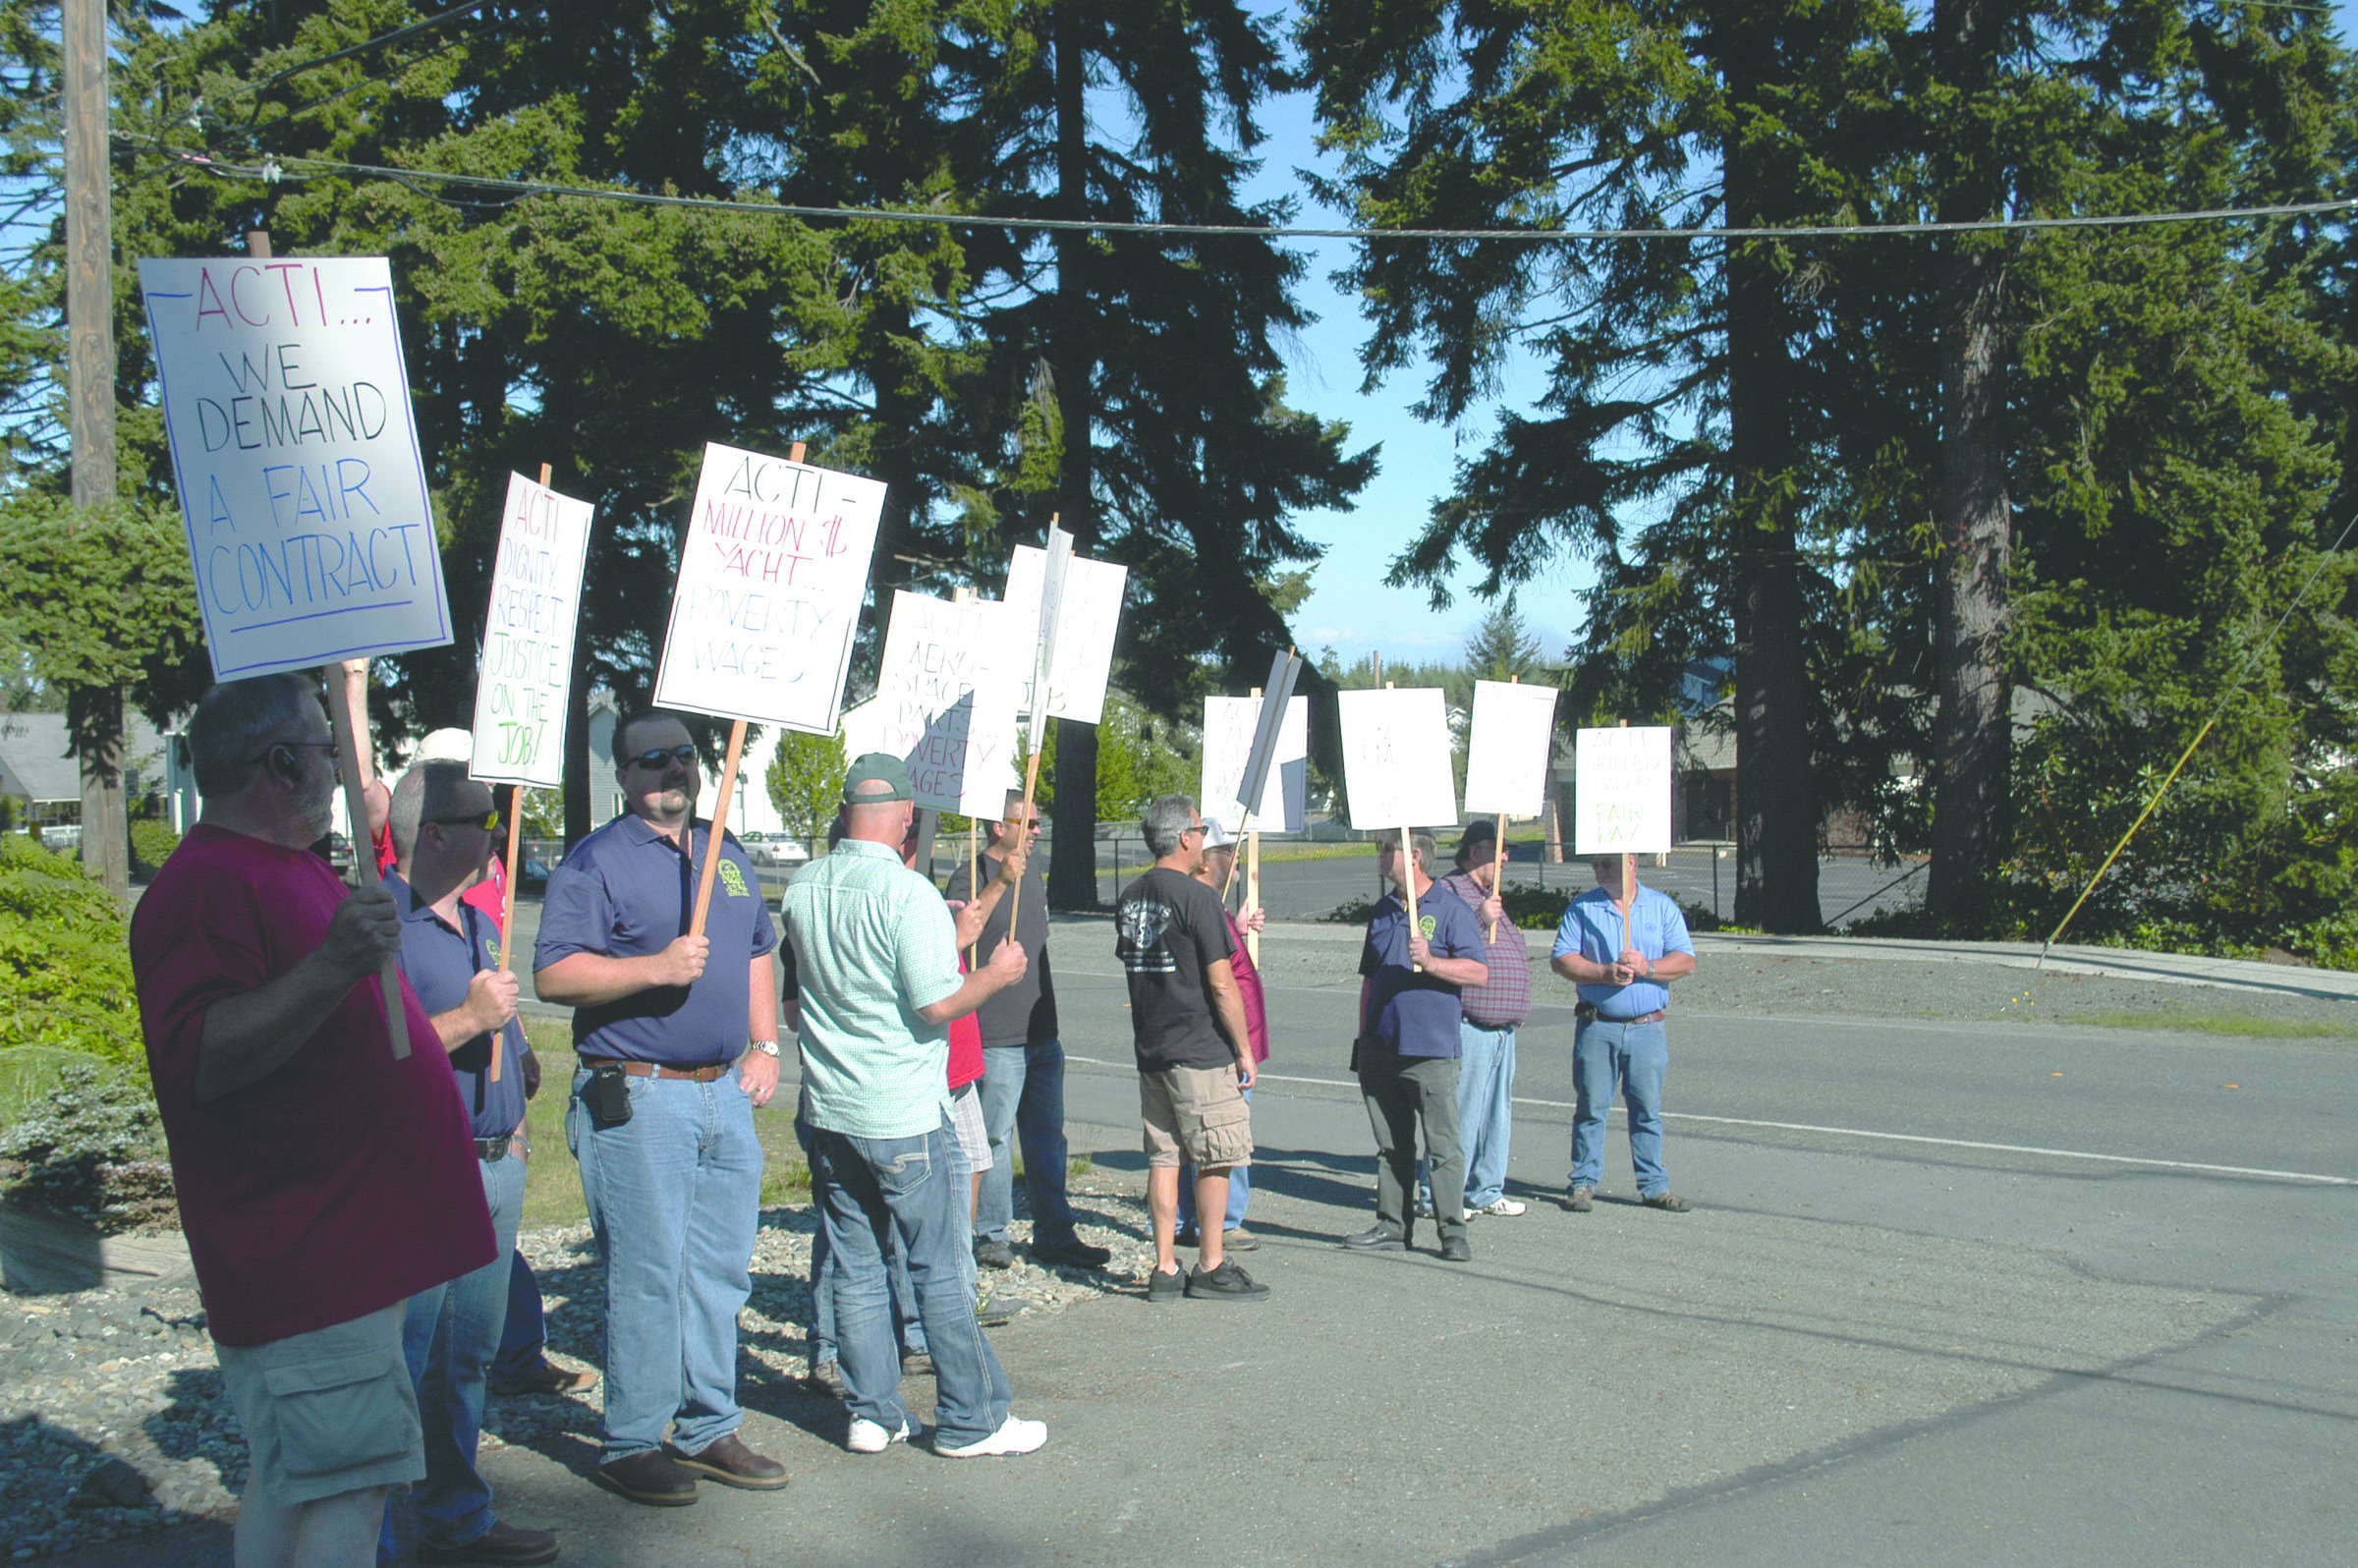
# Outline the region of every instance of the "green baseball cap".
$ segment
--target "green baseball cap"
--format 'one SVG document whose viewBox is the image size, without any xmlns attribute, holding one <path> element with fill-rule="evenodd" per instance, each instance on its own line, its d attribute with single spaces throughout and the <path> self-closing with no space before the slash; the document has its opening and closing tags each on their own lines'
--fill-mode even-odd
<svg viewBox="0 0 2358 1568">
<path fill-rule="evenodd" d="M 913 782 L 906 763 L 901 757 L 885 753 L 868 753 L 852 760 L 841 793 L 845 805 L 867 805 L 913 800 Z M 890 786 L 888 793 L 861 787 L 881 782 Z"/>
</svg>

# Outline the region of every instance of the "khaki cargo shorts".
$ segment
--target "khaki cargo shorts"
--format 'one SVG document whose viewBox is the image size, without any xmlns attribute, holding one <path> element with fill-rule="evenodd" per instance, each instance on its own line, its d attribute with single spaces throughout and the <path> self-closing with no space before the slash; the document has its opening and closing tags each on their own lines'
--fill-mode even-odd
<svg viewBox="0 0 2358 1568">
<path fill-rule="evenodd" d="M 1184 1156 L 1200 1166 L 1249 1166 L 1253 1148 L 1249 1103 L 1243 1097 L 1234 1067 L 1211 1069 L 1176 1067 L 1141 1072 L 1141 1108 L 1145 1127 L 1144 1148 L 1150 1167 L 1177 1168 Z"/>
<path fill-rule="evenodd" d="M 284 1508 L 338 1494 L 421 1480 L 425 1473 L 422 1428 L 403 1352 L 405 1302 L 349 1321 L 252 1347 L 215 1346 L 226 1390 L 251 1447 L 251 1486 Z"/>
</svg>

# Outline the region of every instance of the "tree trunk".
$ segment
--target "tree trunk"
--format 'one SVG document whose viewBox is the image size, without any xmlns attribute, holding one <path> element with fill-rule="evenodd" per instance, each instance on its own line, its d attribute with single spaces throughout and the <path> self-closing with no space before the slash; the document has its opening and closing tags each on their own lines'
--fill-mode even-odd
<svg viewBox="0 0 2358 1568">
<path fill-rule="evenodd" d="M 68 0 L 62 11 L 64 65 L 69 406 L 72 500 L 77 508 L 104 507 L 117 499 L 115 377 L 106 9 L 102 0 Z M 80 759 L 82 807 L 81 863 L 120 898 L 129 892 L 130 852 L 121 766 L 124 705 L 119 688 L 74 688 L 67 693 L 71 732 Z"/>
<path fill-rule="evenodd" d="M 568 697 L 569 710 L 565 730 L 563 759 L 563 830 L 566 847 L 578 842 L 591 830 L 590 717 L 590 675 L 588 637 L 577 630 L 573 668 Z"/>
<path fill-rule="evenodd" d="M 1776 932 L 1816 932 L 1824 924 L 1818 889 L 1819 819 L 1812 777 L 1808 687 L 1802 638 L 1804 613 L 1789 469 L 1795 460 L 1785 291 L 1764 244 L 1733 245 L 1726 259 L 1732 524 L 1731 555 L 1737 763 L 1735 922 Z M 1739 144 L 1724 149 L 1727 223 L 1751 227 L 1774 219 L 1754 158 Z M 1730 62 L 1731 97 L 1752 98 L 1743 66 Z M 1757 61 L 1760 52 L 1738 48 L 1733 55 Z"/>
<path fill-rule="evenodd" d="M 1090 236 L 1061 230 L 1056 240 L 1057 281 L 1056 338 L 1052 351 L 1061 432 L 1059 514 L 1078 553 L 1090 553 L 1099 543 L 1094 492 L 1095 357 L 1094 308 L 1088 273 Z M 1094 727 L 1058 721 L 1052 846 L 1047 891 L 1051 907 L 1092 910 L 1099 905 L 1095 861 L 1097 737 Z M 1072 6 L 1054 12 L 1058 214 L 1072 218 L 1088 215 L 1086 62 Z"/>
<path fill-rule="evenodd" d="M 1937 707 L 1935 720 L 1935 805 L 1928 907 L 1937 913 L 1959 910 L 1988 888 L 1999 868 L 2007 837 L 2011 728 L 2010 682 L 2003 658 L 2009 618 L 2010 511 L 2002 422 L 2006 397 L 2008 350 L 2002 320 L 2003 242 L 1974 234 L 1943 240 L 1938 298 L 1940 476 L 1935 521 L 1938 547 L 1934 580 Z M 1992 0 L 1940 0 L 1934 12 L 1936 68 L 1950 85 L 1967 94 L 1986 91 L 1995 72 Z M 1953 147 L 1941 160 L 1938 215 L 1944 222 L 1996 216 L 2002 199 L 1993 150 Z"/>
</svg>

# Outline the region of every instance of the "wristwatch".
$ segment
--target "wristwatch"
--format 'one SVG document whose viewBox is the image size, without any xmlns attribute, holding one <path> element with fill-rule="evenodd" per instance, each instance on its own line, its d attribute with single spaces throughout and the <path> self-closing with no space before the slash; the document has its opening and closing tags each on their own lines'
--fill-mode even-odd
<svg viewBox="0 0 2358 1568">
<path fill-rule="evenodd" d="M 774 1059 L 781 1055 L 779 1042 L 771 1038 L 764 1040 L 754 1040 L 750 1042 L 750 1048 L 761 1052 Z"/>
</svg>

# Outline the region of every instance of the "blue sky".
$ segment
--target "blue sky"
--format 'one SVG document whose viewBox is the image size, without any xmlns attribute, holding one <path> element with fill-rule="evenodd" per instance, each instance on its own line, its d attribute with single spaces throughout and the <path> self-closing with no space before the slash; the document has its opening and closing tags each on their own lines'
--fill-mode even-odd
<svg viewBox="0 0 2358 1568">
<path fill-rule="evenodd" d="M 1299 298 L 1319 318 L 1290 351 L 1289 400 L 1294 406 L 1351 424 L 1353 449 L 1381 441 L 1381 471 L 1352 513 L 1312 513 L 1299 520 L 1303 532 L 1330 549 L 1314 574 L 1314 593 L 1295 619 L 1295 631 L 1309 654 L 1328 644 L 1349 660 L 1378 649 L 1389 659 L 1454 657 L 1488 608 L 1467 591 L 1479 575 L 1461 570 L 1455 603 L 1437 613 L 1429 607 L 1425 590 L 1390 588 L 1382 583 L 1392 558 L 1421 529 L 1434 500 L 1448 491 L 1459 459 L 1481 451 L 1502 403 L 1494 401 L 1454 429 L 1418 421 L 1408 411 L 1422 393 L 1423 377 L 1413 365 L 1363 396 L 1358 354 L 1367 333 L 1355 301 L 1334 289 L 1327 277 L 1349 259 L 1350 246 L 1340 241 L 1307 245 L 1311 271 Z M 1293 194 L 1302 223 L 1338 222 L 1341 215 L 1317 206 L 1293 176 L 1294 168 L 1319 165 L 1308 100 L 1296 98 L 1270 105 L 1264 116 L 1263 171 L 1249 192 L 1257 199 Z M 1518 606 L 1551 658 L 1563 654 L 1581 618 L 1577 590 L 1589 578 L 1584 568 L 1560 562 L 1519 594 Z M 1542 379 L 1527 366 L 1506 381 L 1504 406 L 1525 408 Z M 2343 38 L 2358 37 L 2358 0 L 2334 0 Z"/>
</svg>

